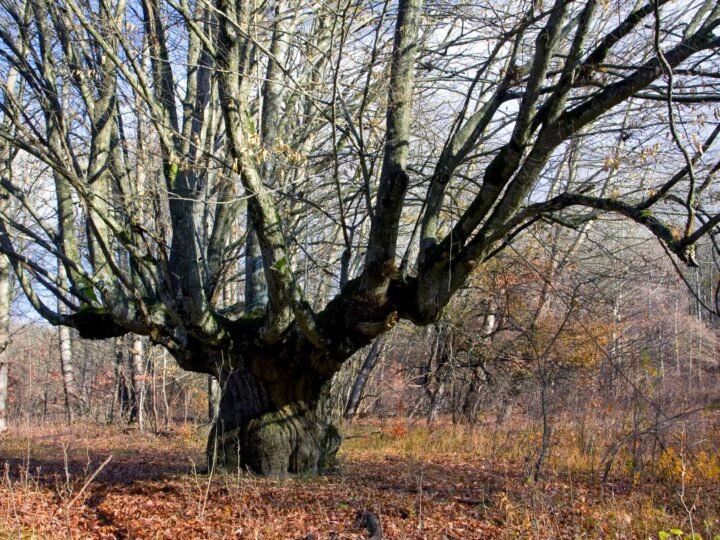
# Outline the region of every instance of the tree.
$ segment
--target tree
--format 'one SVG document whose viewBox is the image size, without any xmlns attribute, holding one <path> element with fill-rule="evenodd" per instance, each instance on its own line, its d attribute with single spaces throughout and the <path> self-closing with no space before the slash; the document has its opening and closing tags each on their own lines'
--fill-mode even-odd
<svg viewBox="0 0 720 540">
<path fill-rule="evenodd" d="M 75 327 L 84 338 L 105 338 L 135 332 L 165 346 L 184 369 L 216 375 L 223 392 L 209 449 L 220 465 L 246 467 L 268 475 L 315 472 L 330 462 L 341 441 L 326 401 L 333 378 L 347 358 L 404 319 L 420 325 L 434 324 L 455 292 L 513 239 L 541 220 L 573 227 L 611 212 L 648 229 L 679 259 L 692 265 L 694 244 L 720 222 L 712 209 L 715 129 L 708 103 L 716 102 L 720 9 L 712 1 L 639 3 L 635 7 L 593 0 L 578 2 L 456 2 L 411 0 L 306 2 L 102 0 L 95 6 L 75 0 L 6 0 L 0 9 L 0 70 L 18 72 L 17 83 L 3 88 L 1 138 L 18 151 L 18 168 L 37 173 L 2 177 L 2 189 L 22 212 L 0 218 L 0 251 L 8 256 L 29 303 L 52 324 Z M 568 145 L 577 140 L 581 175 L 548 195 L 549 178 L 561 173 Z M 56 258 L 66 270 L 69 286 L 56 279 Z M 49 308 L 50 294 L 67 306 L 67 314 Z M 609 169 L 618 170 L 609 187 L 600 179 Z M 618 136 L 626 143 L 621 151 L 612 141 Z"/>
<path fill-rule="evenodd" d="M 136 422 L 142 432 L 144 427 L 145 389 L 145 371 L 142 340 L 139 336 L 135 336 L 132 340 L 131 350 L 129 351 L 131 380 L 132 394 L 131 398 L 132 406 L 130 412 L 130 422 Z"/>
<path fill-rule="evenodd" d="M 73 349 L 70 329 L 66 326 L 59 326 L 58 335 L 60 354 L 60 364 L 63 382 L 63 388 L 65 399 L 65 407 L 67 420 L 69 424 L 73 423 L 78 417 L 82 415 L 83 409 L 81 396 L 76 383 L 75 370 L 73 363 Z M 58 264 L 58 277 L 63 284 L 66 279 L 63 266 Z M 61 314 L 65 313 L 66 308 L 64 304 L 58 300 L 57 305 L 58 313 Z"/>
<path fill-rule="evenodd" d="M 4 256 L 0 256 L 0 432 L 7 430 L 7 412 L 9 369 L 8 357 L 6 350 L 11 341 L 10 322 L 10 310 L 12 301 L 11 286 L 11 271 L 8 259 Z M 13 161 L 17 154 L 16 150 L 4 140 L 0 140 L 0 178 L 10 173 Z M 8 86 L 13 85 L 17 75 L 15 71 L 11 69 L 6 73 Z M 13 129 L 10 123 L 5 116 L 3 120 L 3 131 Z M 8 201 L 4 200 L 0 202 L 5 214 L 8 209 Z"/>
<path fill-rule="evenodd" d="M 367 352 L 354 380 L 345 406 L 343 415 L 345 419 L 350 421 L 356 416 L 363 396 L 363 392 L 372 372 L 381 356 L 386 345 L 386 341 L 384 337 L 380 337 L 374 341 L 372 345 Z"/>
<path fill-rule="evenodd" d="M 8 376 L 9 365 L 8 360 L 8 356 L 5 352 L 10 342 L 10 306 L 11 302 L 10 287 L 10 267 L 5 256 L 1 256 L 0 259 L 0 432 L 5 431 L 7 427 Z"/>
</svg>

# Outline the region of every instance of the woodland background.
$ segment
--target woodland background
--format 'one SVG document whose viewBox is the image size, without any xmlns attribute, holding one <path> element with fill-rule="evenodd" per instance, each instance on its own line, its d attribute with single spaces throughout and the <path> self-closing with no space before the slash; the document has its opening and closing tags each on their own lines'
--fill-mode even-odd
<svg viewBox="0 0 720 540">
<path fill-rule="evenodd" d="M 601 536 L 714 538 L 719 534 L 720 438 L 718 319 L 704 307 L 713 306 L 718 276 L 709 251 L 699 250 L 703 265 L 680 275 L 656 243 L 607 221 L 582 238 L 549 226 L 537 227 L 529 240 L 517 244 L 461 292 L 439 323 L 423 329 L 402 325 L 347 364 L 352 376 L 338 403 L 346 415 L 344 447 L 338 473 L 319 480 L 260 480 L 239 470 L 237 477 L 202 475 L 205 436 L 213 414 L 214 383 L 206 376 L 180 371 L 167 353 L 130 337 L 91 342 L 72 335 L 72 365 L 79 401 L 71 425 L 61 366 L 59 330 L 37 323 L 15 324 L 10 347 L 9 431 L 0 438 L 0 458 L 5 464 L 0 524 L 3 535 L 55 536 L 60 526 L 68 536 L 171 537 L 180 534 L 271 538 L 368 537 L 357 515 L 372 510 L 390 537 L 449 538 Z M 15 303 L 15 321 L 23 319 L 22 303 Z M 114 459 L 92 476 L 110 454 Z"/>
</svg>

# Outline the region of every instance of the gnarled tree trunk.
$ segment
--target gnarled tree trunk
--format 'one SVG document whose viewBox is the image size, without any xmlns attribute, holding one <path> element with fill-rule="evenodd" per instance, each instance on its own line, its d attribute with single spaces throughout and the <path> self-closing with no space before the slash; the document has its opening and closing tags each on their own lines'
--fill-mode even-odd
<svg viewBox="0 0 720 540">
<path fill-rule="evenodd" d="M 220 381 L 222 393 L 217 419 L 210 433 L 207 451 L 210 466 L 228 471 L 247 470 L 263 475 L 278 477 L 302 474 L 316 474 L 332 466 L 341 441 L 339 431 L 334 424 L 335 414 L 329 405 L 330 381 L 320 382 L 310 373 L 289 378 L 283 377 L 270 382 L 258 378 L 244 368 L 221 372 Z"/>
<path fill-rule="evenodd" d="M 72 361 L 72 345 L 70 328 L 61 326 L 58 331 L 58 336 L 60 348 L 60 361 L 62 374 L 65 399 L 66 416 L 68 423 L 73 423 L 82 413 L 82 403 L 75 379 L 74 367 Z"/>
</svg>

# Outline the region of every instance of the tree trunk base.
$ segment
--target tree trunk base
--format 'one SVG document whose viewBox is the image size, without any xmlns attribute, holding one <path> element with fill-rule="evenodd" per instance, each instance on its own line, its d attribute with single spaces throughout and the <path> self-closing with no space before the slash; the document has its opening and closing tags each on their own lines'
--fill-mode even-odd
<svg viewBox="0 0 720 540">
<path fill-rule="evenodd" d="M 282 410 L 267 414 L 253 420 L 245 426 L 227 430 L 218 429 L 218 424 L 213 425 L 208 442 L 208 455 L 210 466 L 217 470 L 228 472 L 246 471 L 269 477 L 285 477 L 289 475 L 315 475 L 332 469 L 335 464 L 335 457 L 340 446 L 341 437 L 337 428 L 331 424 L 322 425 L 309 418 L 307 413 L 302 413 L 290 406 Z"/>
<path fill-rule="evenodd" d="M 269 477 L 285 477 L 291 475 L 313 475 L 327 471 L 335 466 L 335 457 L 341 442 L 340 432 L 330 419 L 323 406 L 323 391 L 311 392 L 316 396 L 305 394 L 302 400 L 279 400 L 278 395 L 285 396 L 302 394 L 297 387 L 305 388 L 301 381 L 297 382 L 293 392 L 288 392 L 286 388 L 281 392 L 259 381 L 246 371 L 235 371 L 224 378 L 218 417 L 211 430 L 207 447 L 208 465 L 212 470 L 229 472 L 246 471 Z"/>
</svg>

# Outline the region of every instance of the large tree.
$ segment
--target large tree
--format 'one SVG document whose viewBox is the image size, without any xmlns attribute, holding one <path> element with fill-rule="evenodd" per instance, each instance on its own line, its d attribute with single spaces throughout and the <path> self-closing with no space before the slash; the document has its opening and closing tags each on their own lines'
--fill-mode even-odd
<svg viewBox="0 0 720 540">
<path fill-rule="evenodd" d="M 608 212 L 644 227 L 680 260 L 693 265 L 693 246 L 720 221 L 712 211 L 716 164 L 712 147 L 719 130 L 711 106 L 720 99 L 717 85 L 720 9 L 713 0 L 616 2 L 599 0 L 400 1 L 180 0 L 1 0 L 0 5 L 0 71 L 13 85 L 2 84 L 0 136 L 18 155 L 0 181 L 9 205 L 0 206 L 0 250 L 8 257 L 28 301 L 50 323 L 74 327 L 86 338 L 103 338 L 134 332 L 165 346 L 185 369 L 217 375 L 223 391 L 218 419 L 208 447 L 221 464 L 272 474 L 315 472 L 328 463 L 340 443 L 328 398 L 332 380 L 347 358 L 404 319 L 422 325 L 433 323 L 468 276 L 535 223 L 545 219 L 575 228 Z M 66 309 L 52 309 L 54 295 Z M 58 279 L 57 260 L 68 279 Z"/>
</svg>

